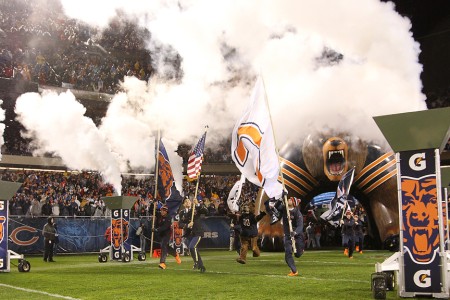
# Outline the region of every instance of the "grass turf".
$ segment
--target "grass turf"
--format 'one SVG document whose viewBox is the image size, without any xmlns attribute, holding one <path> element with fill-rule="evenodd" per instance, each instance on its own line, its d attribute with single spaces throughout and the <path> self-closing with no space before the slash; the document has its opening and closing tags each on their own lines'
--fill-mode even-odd
<svg viewBox="0 0 450 300">
<path fill-rule="evenodd" d="M 205 274 L 192 269 L 192 260 L 189 256 L 182 257 L 182 262 L 179 266 L 171 256 L 166 260 L 167 270 L 158 269 L 159 259 L 147 257 L 147 261 L 137 261 L 137 253 L 130 263 L 111 261 L 99 264 L 97 254 L 83 255 L 55 255 L 55 263 L 44 262 L 41 256 L 25 257 L 31 263 L 31 271 L 27 273 L 17 272 L 17 260 L 11 260 L 11 271 L 7 273 L 0 273 L 0 299 L 152 299 L 309 299 L 372 299 L 371 284 L 371 274 L 375 271 L 375 262 L 382 262 L 394 253 L 386 251 L 365 251 L 364 254 L 354 253 L 354 260 L 344 256 L 341 250 L 306 251 L 302 257 L 296 260 L 299 276 L 295 277 L 288 277 L 289 269 L 284 261 L 284 253 L 276 252 L 262 252 L 260 257 L 253 258 L 250 251 L 245 266 L 236 262 L 237 255 L 235 251 L 199 249 L 206 268 Z M 395 291 L 387 292 L 387 299 L 401 299 Z"/>
</svg>

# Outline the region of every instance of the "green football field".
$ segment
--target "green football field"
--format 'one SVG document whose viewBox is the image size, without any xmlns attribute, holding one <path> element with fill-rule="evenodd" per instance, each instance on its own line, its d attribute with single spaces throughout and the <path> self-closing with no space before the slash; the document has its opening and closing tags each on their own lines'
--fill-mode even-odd
<svg viewBox="0 0 450 300">
<path fill-rule="evenodd" d="M 11 260 L 11 272 L 0 273 L 0 299 L 183 299 L 348 299 L 373 299 L 371 288 L 371 275 L 375 269 L 375 263 L 382 262 L 394 253 L 386 251 L 366 251 L 362 254 L 356 253 L 353 259 L 344 256 L 342 250 L 316 250 L 306 251 L 302 257 L 296 260 L 299 271 L 299 277 L 287 277 L 289 270 L 284 260 L 284 252 L 262 252 L 260 257 L 254 258 L 250 254 L 245 265 L 238 264 L 235 260 L 237 256 L 236 251 L 218 250 L 200 250 L 206 269 L 206 273 L 201 273 L 197 270 L 192 270 L 192 259 L 186 256 L 182 257 L 182 262 L 179 266 L 171 256 L 166 260 L 167 270 L 158 269 L 159 259 L 147 257 L 147 261 L 138 261 L 136 252 L 133 260 L 128 263 L 113 261 L 98 263 L 98 254 L 78 255 L 56 255 L 54 263 L 44 262 L 41 256 L 30 256 L 25 258 L 31 263 L 31 272 L 18 272 L 17 267 L 17 260 Z M 400 299 L 396 291 L 387 292 L 387 299 Z"/>
</svg>

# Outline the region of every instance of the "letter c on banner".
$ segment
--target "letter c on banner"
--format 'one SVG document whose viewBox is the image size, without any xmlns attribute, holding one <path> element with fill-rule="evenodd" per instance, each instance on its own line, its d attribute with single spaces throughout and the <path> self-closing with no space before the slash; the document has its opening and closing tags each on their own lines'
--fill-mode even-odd
<svg viewBox="0 0 450 300">
<path fill-rule="evenodd" d="M 431 285 L 430 270 L 420 270 L 416 272 L 413 277 L 414 282 L 418 287 L 425 288 L 430 287 Z"/>
<path fill-rule="evenodd" d="M 412 155 L 409 160 L 409 165 L 411 169 L 417 171 L 421 171 L 425 169 L 426 168 L 425 153 L 417 153 L 413 155 Z"/>
<path fill-rule="evenodd" d="M 28 246 L 33 244 L 39 240 L 39 237 L 35 236 L 32 237 L 25 240 L 19 238 L 21 232 L 29 232 L 35 234 L 38 232 L 35 228 L 28 226 L 21 226 L 16 228 L 10 233 L 10 237 L 13 243 L 20 246 Z"/>
</svg>

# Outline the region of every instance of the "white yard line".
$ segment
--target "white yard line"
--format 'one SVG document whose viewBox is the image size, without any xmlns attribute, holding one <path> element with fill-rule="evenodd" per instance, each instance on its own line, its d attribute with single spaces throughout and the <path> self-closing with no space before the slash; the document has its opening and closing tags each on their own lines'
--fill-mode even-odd
<svg viewBox="0 0 450 300">
<path fill-rule="evenodd" d="M 75 298 L 61 295 L 49 293 L 42 291 L 24 288 L 0 283 L 0 286 L 3 287 L 14 289 L 30 293 L 35 293 L 44 295 L 56 298 L 59 298 L 73 300 L 80 300 L 77 298 Z"/>
</svg>

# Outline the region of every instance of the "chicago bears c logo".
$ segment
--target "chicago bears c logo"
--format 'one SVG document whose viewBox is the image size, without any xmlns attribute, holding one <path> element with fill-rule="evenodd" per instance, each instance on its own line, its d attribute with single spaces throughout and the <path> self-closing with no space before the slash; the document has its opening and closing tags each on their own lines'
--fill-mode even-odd
<svg viewBox="0 0 450 300">
<path fill-rule="evenodd" d="M 233 154 L 240 166 L 245 166 L 249 157 L 249 153 L 251 152 L 250 148 L 252 149 L 256 148 L 259 153 L 262 140 L 264 133 L 260 129 L 257 124 L 251 123 L 244 123 L 239 127 L 237 132 L 238 136 L 238 140 L 237 144 L 236 149 L 233 150 Z M 257 175 L 259 182 L 263 183 L 263 177 L 260 170 L 261 162 L 261 157 L 258 157 L 255 167 L 255 174 Z"/>
<path fill-rule="evenodd" d="M 436 187 L 436 179 L 432 177 L 426 177 L 418 179 L 402 178 L 401 184 L 402 192 L 403 228 L 403 238 L 404 246 L 408 248 L 412 259 L 417 262 L 422 263 L 430 262 L 434 256 L 435 250 L 438 246 L 439 242 L 439 236 L 438 213 Z"/>
<path fill-rule="evenodd" d="M 39 240 L 39 237 L 37 236 L 38 232 L 35 228 L 28 226 L 22 226 L 15 228 L 10 234 L 11 241 L 15 244 L 21 246 L 28 246 L 33 244 Z"/>
<path fill-rule="evenodd" d="M 128 221 L 127 221 L 122 218 L 120 219 L 112 219 L 112 225 L 111 234 L 112 244 L 114 248 L 115 249 L 119 249 L 122 243 L 128 240 L 128 229 L 129 229 L 128 225 Z"/>
</svg>

